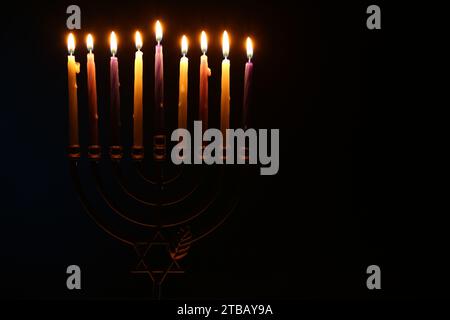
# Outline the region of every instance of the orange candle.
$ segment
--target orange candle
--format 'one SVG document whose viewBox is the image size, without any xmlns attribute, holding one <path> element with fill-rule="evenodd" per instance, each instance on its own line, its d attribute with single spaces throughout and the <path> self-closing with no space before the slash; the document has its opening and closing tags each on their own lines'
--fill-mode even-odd
<svg viewBox="0 0 450 320">
<path fill-rule="evenodd" d="M 76 62 L 73 54 L 75 49 L 75 41 L 74 37 L 71 32 L 68 37 L 68 50 L 69 54 L 68 59 L 68 76 L 69 110 L 69 147 L 73 156 L 76 156 L 79 152 L 79 146 L 78 123 L 78 113 L 77 90 L 76 74 L 80 72 L 80 65 Z"/>
<path fill-rule="evenodd" d="M 186 36 L 183 36 L 181 45 L 182 49 L 182 56 L 180 60 L 180 64 L 179 87 L 179 92 L 178 115 L 178 128 L 187 128 L 187 106 L 188 100 L 187 102 L 188 82 L 188 59 L 186 56 L 188 48 L 188 45 Z"/>
<path fill-rule="evenodd" d="M 226 31 L 224 31 L 222 40 L 223 54 L 224 58 L 222 62 L 222 67 L 221 90 L 221 130 L 224 137 L 226 136 L 226 131 L 229 127 L 230 117 L 230 60 L 228 59 L 229 51 L 229 40 L 228 35 Z"/>
<path fill-rule="evenodd" d="M 88 34 L 87 39 L 87 48 L 89 52 L 87 55 L 87 79 L 89 113 L 90 135 L 90 147 L 98 147 L 99 143 L 98 130 L 98 123 L 97 102 L 96 79 L 96 73 L 94 55 L 92 52 L 93 50 L 93 38 L 91 34 Z"/>
</svg>

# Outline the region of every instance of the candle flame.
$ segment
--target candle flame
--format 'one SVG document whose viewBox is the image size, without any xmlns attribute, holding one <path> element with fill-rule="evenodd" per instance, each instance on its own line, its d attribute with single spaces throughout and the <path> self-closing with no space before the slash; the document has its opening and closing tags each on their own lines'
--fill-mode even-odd
<svg viewBox="0 0 450 320">
<path fill-rule="evenodd" d="M 247 55 L 248 59 L 250 60 L 253 56 L 253 46 L 252 41 L 250 37 L 247 37 L 246 43 Z"/>
<path fill-rule="evenodd" d="M 156 33 L 156 39 L 158 43 L 162 40 L 163 35 L 162 31 L 162 27 L 160 21 L 158 20 L 157 19 L 155 27 Z"/>
<path fill-rule="evenodd" d="M 110 39 L 110 49 L 113 56 L 115 56 L 115 55 L 117 51 L 117 38 L 115 33 L 113 32 L 111 32 Z"/>
<path fill-rule="evenodd" d="M 68 51 L 70 54 L 71 56 L 74 52 L 75 48 L 75 39 L 72 33 L 71 32 L 68 36 L 67 44 L 68 46 Z"/>
<path fill-rule="evenodd" d="M 229 53 L 229 48 L 230 50 L 229 43 L 229 39 L 227 31 L 224 31 L 222 39 L 223 55 L 226 59 L 228 57 Z"/>
<path fill-rule="evenodd" d="M 188 49 L 188 44 L 187 37 L 184 35 L 183 34 L 181 41 L 181 51 L 184 57 L 187 53 Z"/>
<path fill-rule="evenodd" d="M 204 54 L 206 53 L 207 49 L 207 37 L 205 31 L 202 31 L 201 34 L 201 49 Z"/>
<path fill-rule="evenodd" d="M 135 36 L 135 43 L 137 50 L 140 50 L 141 49 L 143 44 L 141 35 L 139 31 L 136 31 Z"/>
<path fill-rule="evenodd" d="M 87 49 L 91 52 L 93 49 L 93 38 L 91 34 L 88 34 L 87 37 L 86 41 L 87 45 Z"/>
</svg>

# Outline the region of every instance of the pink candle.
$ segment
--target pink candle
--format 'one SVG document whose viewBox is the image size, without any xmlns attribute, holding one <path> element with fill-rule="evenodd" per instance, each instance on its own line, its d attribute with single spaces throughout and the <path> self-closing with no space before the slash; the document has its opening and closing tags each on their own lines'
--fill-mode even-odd
<svg viewBox="0 0 450 320">
<path fill-rule="evenodd" d="M 114 32 L 112 32 L 110 40 L 111 50 L 112 56 L 110 62 L 110 87 L 111 109 L 111 119 L 112 131 L 111 142 L 112 146 L 120 146 L 120 102 L 119 79 L 118 60 L 115 55 L 117 51 L 117 40 Z"/>
<path fill-rule="evenodd" d="M 98 129 L 98 123 L 97 102 L 96 79 L 96 75 L 94 55 L 92 52 L 93 48 L 93 38 L 91 34 L 88 34 L 87 39 L 87 47 L 89 51 L 87 55 L 87 63 L 88 97 L 89 113 L 90 135 L 90 146 L 99 146 Z"/>
<path fill-rule="evenodd" d="M 139 31 L 136 31 L 135 38 L 136 46 L 137 50 L 135 55 L 134 74 L 134 99 L 133 126 L 134 132 L 133 139 L 133 147 L 135 151 L 142 153 L 143 149 L 143 54 L 141 50 L 142 44 L 142 38 Z"/>
<path fill-rule="evenodd" d="M 155 127 L 156 131 L 160 131 L 164 129 L 164 92 L 163 69 L 163 48 L 160 43 L 162 39 L 162 29 L 161 25 L 158 20 L 156 23 L 156 36 L 157 44 L 155 48 Z"/>
<path fill-rule="evenodd" d="M 251 39 L 248 36 L 247 41 L 247 53 L 248 61 L 245 66 L 244 88 L 243 105 L 243 125 L 244 129 L 249 126 L 248 111 L 249 111 L 250 97 L 252 81 L 253 69 L 253 64 L 251 61 L 253 54 L 253 48 Z"/>
<path fill-rule="evenodd" d="M 203 53 L 201 57 L 200 68 L 200 84 L 199 107 L 199 117 L 202 122 L 202 127 L 204 130 L 208 129 L 208 78 L 211 74 L 211 71 L 208 66 L 208 58 L 206 54 L 207 48 L 207 40 L 206 33 L 202 30 L 201 37 L 201 49 Z"/>
</svg>

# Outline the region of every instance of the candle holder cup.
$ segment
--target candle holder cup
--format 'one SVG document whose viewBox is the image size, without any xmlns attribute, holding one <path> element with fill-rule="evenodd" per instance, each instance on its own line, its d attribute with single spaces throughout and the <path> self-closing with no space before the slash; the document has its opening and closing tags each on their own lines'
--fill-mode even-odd
<svg viewBox="0 0 450 320">
<path fill-rule="evenodd" d="M 98 145 L 92 145 L 88 146 L 88 158 L 93 160 L 97 160 L 101 158 L 101 147 Z"/>
<path fill-rule="evenodd" d="M 144 159 L 144 147 L 142 146 L 135 146 L 135 144 L 132 148 L 131 152 L 131 156 L 133 160 L 138 161 L 140 161 Z"/>
<path fill-rule="evenodd" d="M 241 152 L 238 156 L 242 157 L 241 158 L 244 162 L 248 162 L 249 160 L 249 148 L 247 147 L 242 147 Z"/>
<path fill-rule="evenodd" d="M 118 145 L 114 146 L 110 146 L 110 155 L 111 159 L 115 160 L 119 160 L 123 158 L 123 147 L 121 146 L 117 146 Z"/>
<path fill-rule="evenodd" d="M 166 135 L 162 134 L 158 134 L 154 136 L 153 143 L 153 157 L 155 161 L 165 161 L 166 159 Z"/>
<path fill-rule="evenodd" d="M 226 162 L 227 158 L 228 151 L 229 147 L 229 145 L 225 145 L 227 146 L 222 146 L 221 151 L 221 158 L 224 164 Z"/>
<path fill-rule="evenodd" d="M 69 145 L 68 148 L 68 157 L 71 159 L 79 159 L 81 156 L 80 145 Z"/>
</svg>

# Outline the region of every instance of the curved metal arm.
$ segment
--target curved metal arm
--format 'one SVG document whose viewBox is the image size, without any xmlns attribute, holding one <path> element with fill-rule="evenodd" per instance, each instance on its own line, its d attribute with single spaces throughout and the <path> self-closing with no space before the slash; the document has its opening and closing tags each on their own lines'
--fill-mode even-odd
<svg viewBox="0 0 450 320">
<path fill-rule="evenodd" d="M 236 198 L 228 211 L 220 221 L 214 226 L 204 233 L 192 239 L 191 244 L 207 236 L 213 232 L 223 224 L 235 209 L 239 201 L 239 197 L 236 197 Z"/>
<path fill-rule="evenodd" d="M 77 164 L 78 164 L 76 160 L 72 160 L 70 163 L 70 171 L 74 186 L 77 193 L 80 199 L 80 201 L 87 213 L 89 217 L 93 220 L 96 225 L 109 235 L 114 238 L 130 246 L 134 246 L 133 242 L 121 237 L 109 230 L 95 218 L 94 211 L 83 190 L 77 169 Z"/>
<path fill-rule="evenodd" d="M 218 189 L 210 199 L 211 200 L 193 215 L 181 221 L 168 224 L 154 224 L 144 223 L 131 218 L 124 214 L 110 198 L 105 191 L 102 179 L 101 179 L 97 162 L 92 162 L 91 166 L 94 177 L 96 181 L 96 186 L 99 193 L 102 198 L 112 211 L 119 215 L 122 218 L 137 225 L 150 228 L 173 227 L 185 224 L 192 221 L 207 211 L 216 201 L 220 193 L 220 189 Z M 87 198 L 83 190 L 78 173 L 76 160 L 71 161 L 70 169 L 75 188 L 82 204 L 89 216 L 101 229 L 112 237 L 122 242 L 131 246 L 135 246 L 133 242 L 120 236 L 106 228 L 95 216 L 94 210 Z M 239 197 L 237 195 L 227 212 L 219 222 L 205 232 L 192 239 L 191 244 L 209 235 L 222 225 L 235 209 L 239 201 Z M 220 177 L 223 177 L 223 170 L 221 170 Z M 155 204 L 156 208 L 158 208 L 159 204 Z"/>
<path fill-rule="evenodd" d="M 136 163 L 135 166 L 136 171 L 139 177 L 146 182 L 154 185 L 158 185 L 162 183 L 164 185 L 168 185 L 174 182 L 180 178 L 184 172 L 184 168 L 182 167 L 181 166 L 177 174 L 173 177 L 169 179 L 160 181 L 156 181 L 146 177 L 144 173 L 142 171 L 142 164 L 140 163 Z"/>
<path fill-rule="evenodd" d="M 131 218 L 130 218 L 117 208 L 117 206 L 106 194 L 103 184 L 102 180 L 98 171 L 97 163 L 91 163 L 91 166 L 94 177 L 96 181 L 96 186 L 99 193 L 102 198 L 105 202 L 111 209 L 114 212 L 124 219 L 130 222 L 146 227 L 152 228 L 156 228 L 159 226 L 155 224 L 149 224 L 138 221 Z"/>
<path fill-rule="evenodd" d="M 163 202 L 157 203 L 148 201 L 141 198 L 130 191 L 127 186 L 126 180 L 119 165 L 115 164 L 114 167 L 115 176 L 117 177 L 119 186 L 120 186 L 124 193 L 131 197 L 136 201 L 144 205 L 154 207 L 159 207 L 157 206 L 165 207 L 172 206 L 181 203 L 189 197 L 197 190 L 201 183 L 196 183 L 192 189 L 185 194 L 179 197 L 175 200 L 167 202 Z"/>
<path fill-rule="evenodd" d="M 234 195 L 234 199 L 228 210 L 221 220 L 202 234 L 199 235 L 191 240 L 191 244 L 207 236 L 213 232 L 223 224 L 228 218 L 234 210 L 236 207 L 240 199 L 239 195 L 235 196 Z M 221 173 L 221 178 L 223 177 L 224 171 L 222 168 Z M 241 187 L 242 189 L 242 185 L 240 185 Z"/>
<path fill-rule="evenodd" d="M 183 220 L 181 220 L 175 223 L 169 224 L 164 224 L 161 226 L 166 227 L 174 227 L 176 226 L 185 224 L 192 221 L 198 217 L 206 212 L 217 199 L 219 195 L 219 190 L 218 188 L 212 197 L 211 197 L 209 202 L 200 209 L 194 214 Z M 221 172 L 221 177 L 222 175 L 222 170 Z"/>
</svg>

